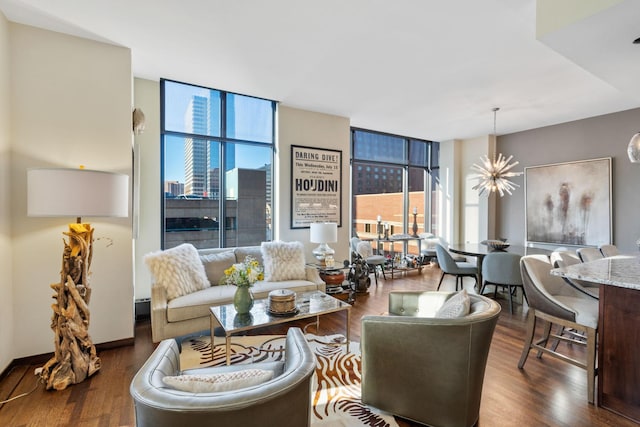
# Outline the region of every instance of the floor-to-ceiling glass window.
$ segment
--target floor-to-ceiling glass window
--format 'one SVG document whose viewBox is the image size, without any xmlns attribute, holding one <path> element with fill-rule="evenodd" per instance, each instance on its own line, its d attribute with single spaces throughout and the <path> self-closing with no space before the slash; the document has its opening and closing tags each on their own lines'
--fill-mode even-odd
<svg viewBox="0 0 640 427">
<path fill-rule="evenodd" d="M 424 232 L 433 232 L 431 218 L 433 210 L 431 193 L 433 171 L 431 165 L 437 165 L 432 159 L 434 142 L 354 128 L 352 132 L 352 178 L 353 216 L 352 220 L 353 234 L 365 239 L 374 239 L 401 234 L 414 236 Z M 410 255 L 418 255 L 417 242 L 409 242 L 407 250 Z M 378 249 L 386 253 L 390 250 L 389 243 L 380 243 Z"/>
<path fill-rule="evenodd" d="M 161 124 L 162 146 L 161 152 L 163 200 L 162 213 L 162 247 L 166 249 L 187 242 L 199 248 L 226 247 L 257 245 L 272 238 L 273 191 L 272 176 L 274 145 L 275 102 L 268 100 L 162 79 L 161 84 Z"/>
</svg>

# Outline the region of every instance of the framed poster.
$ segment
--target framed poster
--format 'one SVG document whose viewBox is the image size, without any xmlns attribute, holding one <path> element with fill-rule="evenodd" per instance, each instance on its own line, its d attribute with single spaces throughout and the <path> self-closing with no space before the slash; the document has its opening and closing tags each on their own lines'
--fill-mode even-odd
<svg viewBox="0 0 640 427">
<path fill-rule="evenodd" d="M 612 231 L 611 190 L 611 158 L 596 159 L 554 164 L 525 168 L 525 190 L 526 240 L 530 242 L 547 243 L 561 245 L 597 246 L 604 244 L 610 244 Z"/>
<path fill-rule="evenodd" d="M 291 228 L 309 228 L 311 223 L 318 222 L 334 222 L 341 226 L 341 190 L 342 151 L 299 146 L 291 146 Z"/>
</svg>

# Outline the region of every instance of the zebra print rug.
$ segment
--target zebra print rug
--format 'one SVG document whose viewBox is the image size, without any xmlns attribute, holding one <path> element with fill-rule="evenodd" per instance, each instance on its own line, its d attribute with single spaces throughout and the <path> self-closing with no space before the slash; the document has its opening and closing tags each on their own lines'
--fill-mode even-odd
<svg viewBox="0 0 640 427">
<path fill-rule="evenodd" d="M 338 345 L 345 338 L 341 335 L 319 336 L 307 333 L 306 338 L 316 357 L 317 365 L 312 384 L 312 427 L 398 427 L 392 415 L 386 414 L 361 403 L 361 361 L 358 342 L 350 342 L 350 353 L 345 353 L 345 345 Z M 280 360 L 283 356 L 284 336 L 276 335 L 251 336 L 231 337 L 231 364 L 238 364 Z M 182 343 L 180 361 L 182 369 L 221 365 L 225 364 L 224 342 L 222 338 L 216 338 L 213 361 L 211 355 L 210 336 L 188 337 Z"/>
</svg>

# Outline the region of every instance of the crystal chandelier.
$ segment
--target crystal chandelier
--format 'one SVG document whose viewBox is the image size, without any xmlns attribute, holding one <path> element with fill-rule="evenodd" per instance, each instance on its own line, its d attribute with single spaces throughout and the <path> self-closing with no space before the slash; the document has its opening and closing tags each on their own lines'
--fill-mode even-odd
<svg viewBox="0 0 640 427">
<path fill-rule="evenodd" d="M 502 198 L 505 192 L 511 195 L 513 190 L 520 185 L 511 182 L 509 178 L 522 175 L 522 172 L 510 172 L 512 168 L 520 163 L 517 161 L 510 163 L 514 156 L 505 157 L 500 153 L 496 159 L 495 152 L 494 152 L 492 161 L 486 156 L 481 157 L 482 165 L 473 164 L 471 169 L 478 173 L 470 178 L 478 180 L 478 183 L 471 188 L 479 191 L 479 195 L 489 195 L 497 190 Z M 494 108 L 494 135 L 496 135 L 496 114 L 499 108 Z"/>
</svg>

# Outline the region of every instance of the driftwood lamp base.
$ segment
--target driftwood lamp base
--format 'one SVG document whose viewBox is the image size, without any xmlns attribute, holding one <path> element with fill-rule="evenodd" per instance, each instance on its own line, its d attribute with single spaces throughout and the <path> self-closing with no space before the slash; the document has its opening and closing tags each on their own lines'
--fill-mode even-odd
<svg viewBox="0 0 640 427">
<path fill-rule="evenodd" d="M 53 356 L 44 366 L 40 374 L 47 389 L 63 390 L 69 385 L 79 383 L 98 371 L 101 363 L 88 332 L 90 320 L 89 304 L 91 292 L 89 284 L 89 272 L 92 256 L 93 229 L 89 223 L 69 224 L 69 232 L 63 233 L 69 238 L 64 243 L 64 249 L 62 261 L 61 282 L 50 285 L 54 291 L 52 308 L 53 312 L 51 327 L 55 336 L 55 351 Z"/>
</svg>

